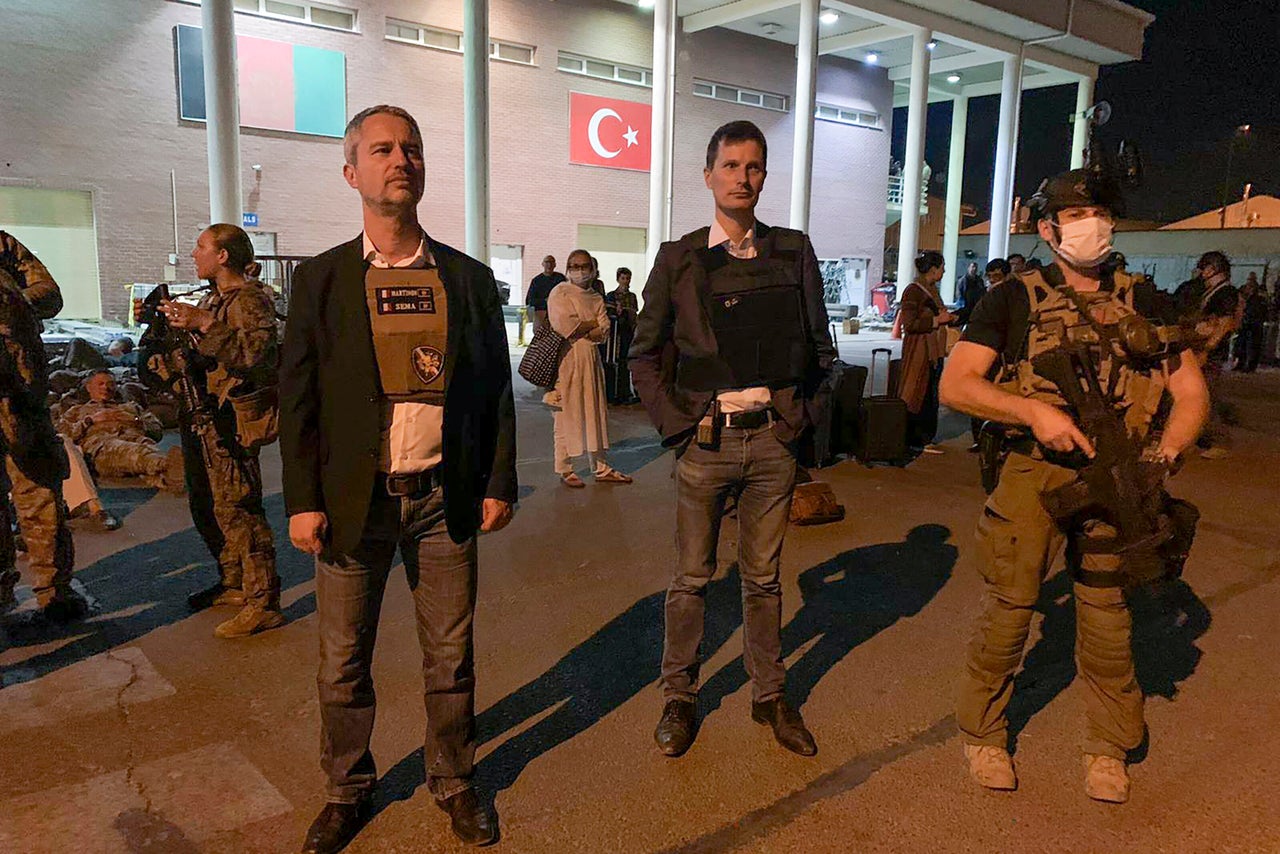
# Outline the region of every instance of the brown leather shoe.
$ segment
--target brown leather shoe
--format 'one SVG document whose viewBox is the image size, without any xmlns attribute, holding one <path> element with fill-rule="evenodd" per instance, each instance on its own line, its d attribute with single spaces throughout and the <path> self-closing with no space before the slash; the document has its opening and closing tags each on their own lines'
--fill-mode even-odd
<svg viewBox="0 0 1280 854">
<path fill-rule="evenodd" d="M 443 800 L 437 801 L 437 805 L 450 817 L 452 831 L 457 838 L 465 844 L 479 847 L 489 845 L 496 841 L 498 836 L 496 822 L 474 788 L 468 788 Z"/>
<path fill-rule="evenodd" d="M 655 731 L 654 738 L 662 753 L 669 757 L 678 757 L 687 751 L 693 742 L 696 731 L 696 704 L 687 700 L 672 699 L 665 704 L 662 715 Z"/>
<path fill-rule="evenodd" d="M 368 799 L 353 804 L 341 803 L 328 803 L 313 822 L 307 833 L 302 850 L 303 854 L 335 854 L 347 846 L 370 819 L 372 812 Z"/>
<path fill-rule="evenodd" d="M 807 729 L 799 712 L 789 707 L 783 699 L 779 698 L 769 701 L 752 703 L 752 719 L 758 723 L 770 725 L 779 744 L 791 751 L 804 756 L 814 756 L 817 751 L 816 743 L 812 735 Z"/>
</svg>

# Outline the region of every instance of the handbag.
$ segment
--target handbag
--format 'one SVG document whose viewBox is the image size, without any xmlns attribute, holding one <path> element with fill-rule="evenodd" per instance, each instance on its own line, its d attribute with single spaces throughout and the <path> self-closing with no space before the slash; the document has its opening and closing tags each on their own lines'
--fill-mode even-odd
<svg viewBox="0 0 1280 854">
<path fill-rule="evenodd" d="M 545 388 L 553 388 L 556 382 L 560 363 L 568 346 L 568 341 L 547 324 L 543 324 L 534 334 L 518 367 L 519 375 L 534 386 Z"/>
</svg>

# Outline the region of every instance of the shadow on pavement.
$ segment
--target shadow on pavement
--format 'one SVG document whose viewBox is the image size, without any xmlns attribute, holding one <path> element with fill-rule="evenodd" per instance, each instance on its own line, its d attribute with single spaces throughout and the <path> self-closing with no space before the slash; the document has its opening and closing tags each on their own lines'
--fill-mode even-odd
<svg viewBox="0 0 1280 854">
<path fill-rule="evenodd" d="M 502 744 L 476 765 L 477 784 L 489 795 L 510 787 L 529 763 L 588 729 L 652 684 L 660 672 L 663 638 L 665 590 L 642 598 L 577 646 L 543 674 L 492 705 L 477 717 L 478 744 L 485 744 L 553 709 L 547 716 Z M 707 659 L 736 631 L 742 620 L 738 575 L 733 570 L 707 584 L 706 624 L 700 658 Z M 410 798 L 424 780 L 423 752 L 419 749 L 404 757 L 379 780 L 374 807 L 379 811 L 393 802 Z"/>
<path fill-rule="evenodd" d="M 798 579 L 803 605 L 781 631 L 783 658 L 787 658 L 812 641 L 817 641 L 787 670 L 787 695 L 794 708 L 800 708 L 819 681 L 855 648 L 903 618 L 919 613 L 949 580 L 959 550 L 946 542 L 952 532 L 942 525 L 928 524 L 912 528 L 904 542 L 879 544 L 852 549 L 803 572 Z M 704 715 L 717 708 L 723 700 L 749 682 L 741 655 L 707 680 L 699 695 Z"/>
<path fill-rule="evenodd" d="M 131 642 L 159 627 L 175 623 L 191 616 L 185 596 L 214 582 L 214 562 L 194 527 L 190 527 L 162 539 L 146 542 L 106 557 L 77 571 L 74 578 L 97 603 L 98 613 L 87 620 L 58 625 L 22 619 L 15 613 L 3 623 L 10 647 L 26 647 L 66 641 L 53 651 L 36 654 L 0 672 L 0 685 L 9 685 L 34 679 L 91 656 Z M 283 590 L 310 579 L 314 571 L 314 560 L 292 548 L 283 532 L 277 532 L 277 566 Z M 314 594 L 305 595 L 284 610 L 289 622 L 309 615 L 315 608 Z M 283 517 L 283 497 L 278 493 L 265 499 L 268 519 Z M 204 565 L 196 572 L 181 571 L 197 562 Z"/>
<path fill-rule="evenodd" d="M 478 743 L 487 743 L 552 709 L 544 718 L 502 744 L 477 765 L 477 783 L 490 795 L 510 787 L 532 761 L 580 734 L 649 686 L 660 672 L 663 637 L 664 591 L 641 599 L 563 657 L 551 669 L 478 715 Z M 782 631 L 784 656 L 819 638 L 789 671 L 789 690 L 801 705 L 818 681 L 855 647 L 901 619 L 919 612 L 948 581 L 959 552 L 946 542 L 951 532 L 939 524 L 914 527 L 904 542 L 876 545 L 852 550 L 804 572 L 799 579 L 805 604 Z M 734 571 L 708 584 L 705 634 L 699 660 L 705 661 L 736 631 L 742 620 L 739 579 Z M 374 806 L 377 810 L 410 797 L 424 781 L 422 750 L 418 749 L 400 760 L 379 782 Z M 698 696 L 702 717 L 748 681 L 740 655 L 705 682 Z"/>
<path fill-rule="evenodd" d="M 1136 588 L 1127 594 L 1133 620 L 1133 651 L 1137 678 L 1145 696 L 1175 697 L 1180 683 L 1194 673 L 1202 654 L 1194 642 L 1208 630 L 1212 618 L 1210 610 L 1185 581 L 1179 579 L 1159 585 Z M 1042 635 L 1024 659 L 1022 671 L 1015 678 L 1013 695 L 1008 708 L 1010 743 L 1016 745 L 1016 738 L 1033 717 L 1049 705 L 1075 678 L 1075 611 L 1070 573 L 1064 569 L 1043 584 L 1036 608 L 1044 614 Z"/>
</svg>

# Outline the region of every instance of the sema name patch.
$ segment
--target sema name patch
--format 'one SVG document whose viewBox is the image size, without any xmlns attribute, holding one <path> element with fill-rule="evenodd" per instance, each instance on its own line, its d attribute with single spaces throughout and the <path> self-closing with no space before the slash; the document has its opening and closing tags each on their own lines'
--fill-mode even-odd
<svg viewBox="0 0 1280 854">
<path fill-rule="evenodd" d="M 435 314 L 434 290 L 430 287 L 388 287 L 375 289 L 378 315 L 419 314 Z"/>
</svg>

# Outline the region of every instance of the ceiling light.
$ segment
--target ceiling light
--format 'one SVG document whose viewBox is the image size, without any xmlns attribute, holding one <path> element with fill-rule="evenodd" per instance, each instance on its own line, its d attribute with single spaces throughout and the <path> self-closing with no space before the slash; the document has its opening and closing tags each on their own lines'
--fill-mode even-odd
<svg viewBox="0 0 1280 854">
<path fill-rule="evenodd" d="M 839 19 L 838 13 L 830 10 L 823 11 L 819 17 L 820 22 L 825 25 L 831 25 L 836 23 Z"/>
<path fill-rule="evenodd" d="M 647 9 L 653 8 L 656 0 L 638 0 L 638 5 L 640 8 Z"/>
<path fill-rule="evenodd" d="M 947 82 L 952 84 L 959 83 L 961 79 L 961 74 L 953 72 L 946 77 Z"/>
<path fill-rule="evenodd" d="M 866 54 L 865 61 L 868 64 L 876 64 L 879 58 L 877 53 L 871 52 Z"/>
<path fill-rule="evenodd" d="M 926 46 L 929 51 L 933 51 L 937 46 L 938 43 L 934 40 L 930 40 L 926 45 Z"/>
</svg>

